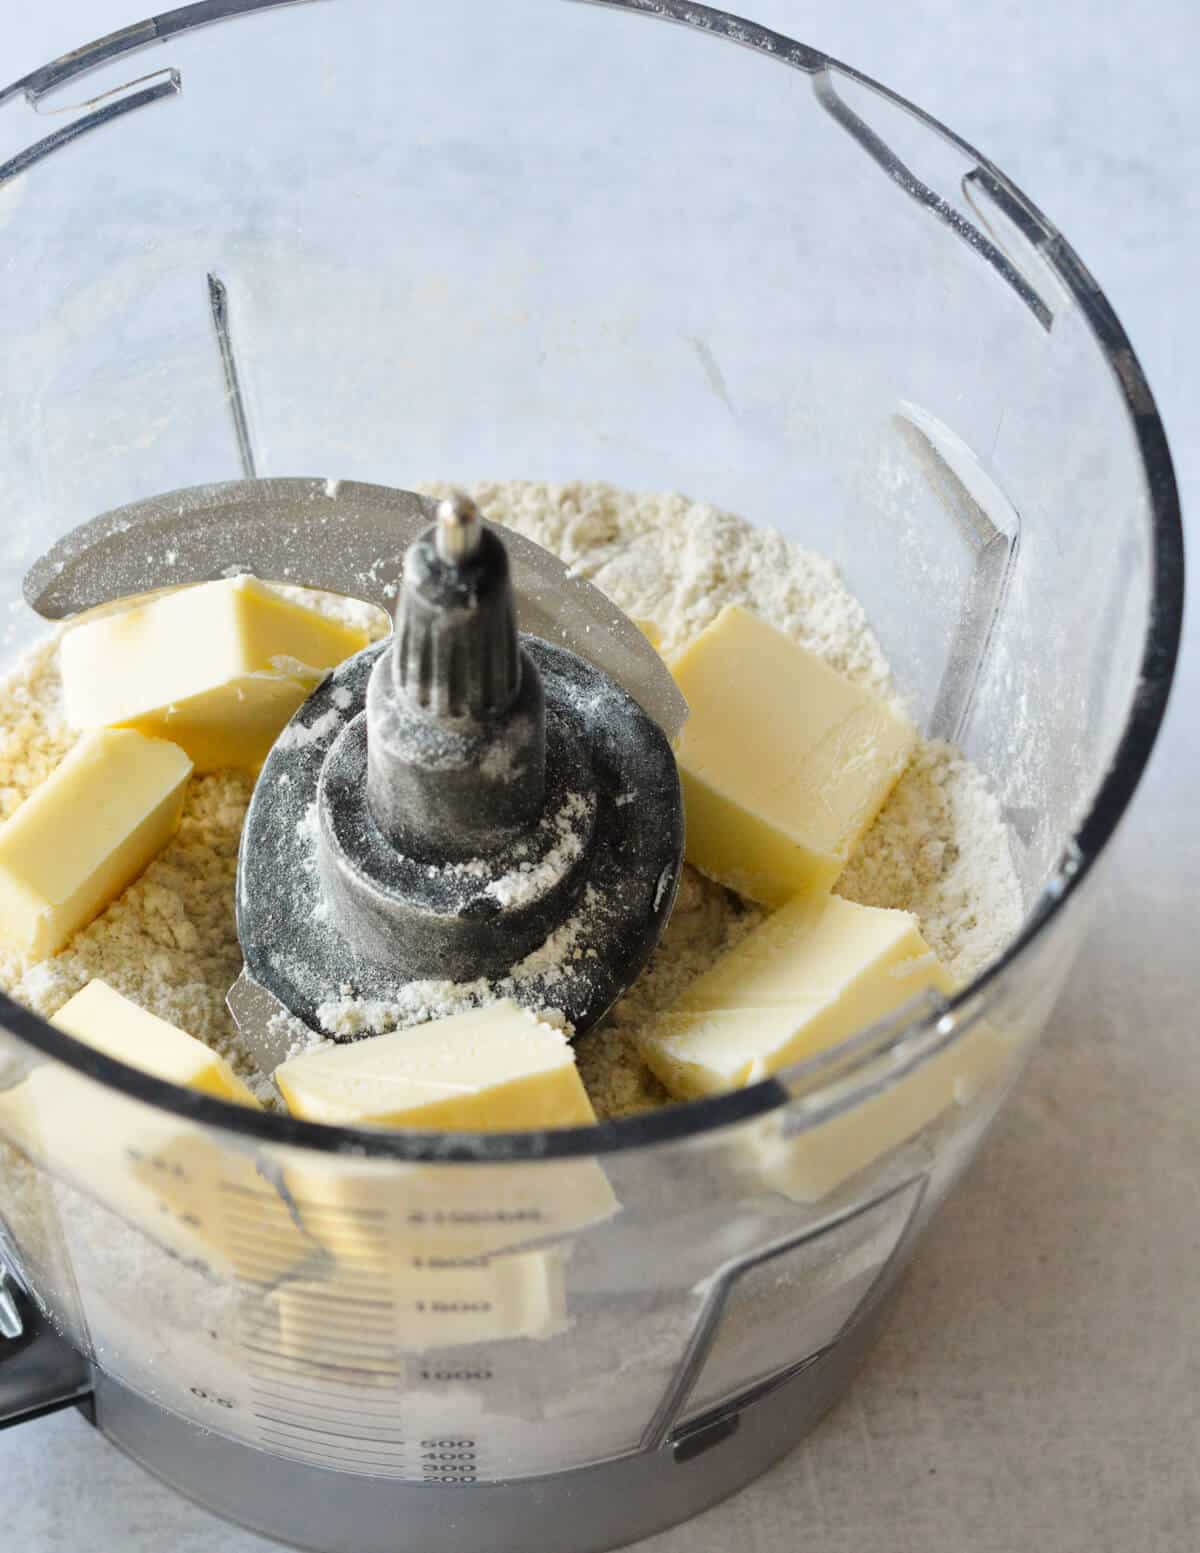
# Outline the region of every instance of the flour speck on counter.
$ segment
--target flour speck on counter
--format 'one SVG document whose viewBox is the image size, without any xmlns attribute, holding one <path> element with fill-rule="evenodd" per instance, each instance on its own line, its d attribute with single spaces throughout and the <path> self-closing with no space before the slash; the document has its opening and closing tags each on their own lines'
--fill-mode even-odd
<svg viewBox="0 0 1200 1553">
<path fill-rule="evenodd" d="M 633 618 L 654 622 L 665 655 L 673 654 L 733 603 L 752 610 L 861 686 L 899 704 L 886 660 L 861 608 L 828 562 L 774 533 L 677 494 L 633 494 L 601 483 L 484 482 L 469 489 L 484 514 L 550 549 Z M 213 1046 L 265 1094 L 223 1000 L 243 964 L 233 916 L 237 849 L 254 779 L 243 772 L 219 771 L 190 779 L 179 833 L 136 881 L 56 957 L 30 967 L 0 952 L 0 985 L 33 1010 L 50 1017 L 93 977 Z M 915 913 L 927 942 L 956 981 L 966 981 L 998 953 L 1020 924 L 1022 905 L 1002 816 L 982 777 L 960 753 L 945 744 L 920 742 L 910 764 L 837 883 L 836 892 L 863 905 L 897 907 Z M 764 918 L 761 910 L 685 865 L 674 914 L 646 969 L 599 1028 L 577 1043 L 578 1068 L 599 1118 L 633 1114 L 668 1102 L 667 1094 L 637 1053 L 635 1034 L 653 1015 L 671 1005 L 687 984 Z M 55 636 L 35 647 L 0 685 L 0 818 L 8 816 L 71 748 L 76 737 L 63 720 Z M 330 1032 L 344 1036 L 404 1026 L 475 1004 L 504 989 L 411 983 L 387 1006 L 365 1006 L 331 987 L 321 1015 Z M 325 607 L 365 619 L 362 606 L 331 600 Z M 529 973 L 545 973 L 551 946 Z M 547 979 L 547 1014 L 553 1019 L 552 976 Z"/>
</svg>

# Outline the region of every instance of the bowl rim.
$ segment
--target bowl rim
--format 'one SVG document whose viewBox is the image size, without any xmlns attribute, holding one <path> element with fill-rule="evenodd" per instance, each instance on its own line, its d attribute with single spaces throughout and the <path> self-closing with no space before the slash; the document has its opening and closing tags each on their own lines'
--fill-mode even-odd
<svg viewBox="0 0 1200 1553">
<path fill-rule="evenodd" d="M 930 114 L 871 77 L 808 45 L 730 13 L 684 0 L 586 0 L 609 8 L 673 23 L 749 48 L 827 82 L 832 72 L 865 87 L 915 118 L 973 161 L 1011 203 L 1040 254 L 1079 309 L 1117 382 L 1140 453 L 1150 505 L 1150 608 L 1138 682 L 1114 756 L 1084 817 L 1066 844 L 1060 865 L 1040 893 L 1019 933 L 999 957 L 954 995 L 915 1016 L 906 1011 L 857 1032 L 831 1051 L 739 1091 L 586 1126 L 514 1133 L 425 1132 L 332 1126 L 241 1106 L 177 1086 L 97 1052 L 0 992 L 0 1025 L 37 1052 L 136 1100 L 187 1121 L 257 1144 L 356 1158 L 416 1163 L 515 1163 L 623 1153 L 695 1140 L 779 1110 L 803 1095 L 796 1132 L 853 1109 L 963 1037 L 988 1007 L 999 983 L 1028 953 L 1070 902 L 1117 829 L 1141 780 L 1163 721 L 1180 649 L 1184 594 L 1184 544 L 1179 496 L 1166 434 L 1140 363 L 1112 307 L 1070 244 L 1024 193 L 977 149 Z M 155 18 L 154 30 L 140 22 L 52 62 L 0 91 L 0 103 L 19 90 L 36 91 L 145 45 L 230 15 L 205 6 L 186 6 Z M 252 0 L 237 16 L 278 4 L 281 0 Z"/>
</svg>

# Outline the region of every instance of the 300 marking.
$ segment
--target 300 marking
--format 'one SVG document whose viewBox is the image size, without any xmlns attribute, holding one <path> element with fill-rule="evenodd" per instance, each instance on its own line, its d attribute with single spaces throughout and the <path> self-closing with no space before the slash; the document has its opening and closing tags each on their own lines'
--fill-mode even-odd
<svg viewBox="0 0 1200 1553">
<path fill-rule="evenodd" d="M 440 1484 L 469 1483 L 477 1481 L 477 1473 L 475 1467 L 477 1442 L 473 1439 L 428 1439 L 421 1441 L 423 1482 Z"/>
</svg>

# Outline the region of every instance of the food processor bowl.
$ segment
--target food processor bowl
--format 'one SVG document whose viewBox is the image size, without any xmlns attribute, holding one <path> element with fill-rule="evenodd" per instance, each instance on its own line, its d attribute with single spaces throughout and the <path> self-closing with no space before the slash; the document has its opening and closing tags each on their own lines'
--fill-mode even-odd
<svg viewBox="0 0 1200 1553">
<path fill-rule="evenodd" d="M 523 476 L 689 492 L 831 557 L 864 605 L 923 732 L 959 742 L 1001 801 L 1028 912 L 1016 942 L 955 998 L 922 1000 L 826 1056 L 732 1095 L 582 1129 L 500 1135 L 349 1131 L 237 1108 L 128 1069 L 0 998 L 0 1416 L 11 1422 L 77 1400 L 114 1443 L 190 1497 L 264 1534 L 333 1553 L 606 1548 L 678 1521 L 731 1492 L 789 1449 L 843 1390 L 923 1229 L 976 1150 L 1048 1019 L 1087 923 L 1087 881 L 1135 789 L 1162 717 L 1178 643 L 1182 587 L 1180 516 L 1163 430 L 1136 358 L 1098 286 L 1050 221 L 989 161 L 910 104 L 814 49 L 706 7 L 669 0 L 516 0 L 502 7 L 212 0 L 131 25 L 0 90 L 0 304 L 8 364 L 0 415 L 10 656 L 46 628 L 19 603 L 22 573 L 56 538 L 93 515 L 206 482 L 267 477 L 388 484 Z"/>
</svg>

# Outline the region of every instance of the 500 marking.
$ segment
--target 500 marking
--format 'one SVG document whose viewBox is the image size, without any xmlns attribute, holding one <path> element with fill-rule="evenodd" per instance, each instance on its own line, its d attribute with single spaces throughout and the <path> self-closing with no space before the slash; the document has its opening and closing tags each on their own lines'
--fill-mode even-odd
<svg viewBox="0 0 1200 1553">
<path fill-rule="evenodd" d="M 476 1441 L 472 1439 L 427 1439 L 421 1441 L 423 1482 L 444 1484 L 477 1482 L 476 1459 Z"/>
</svg>

